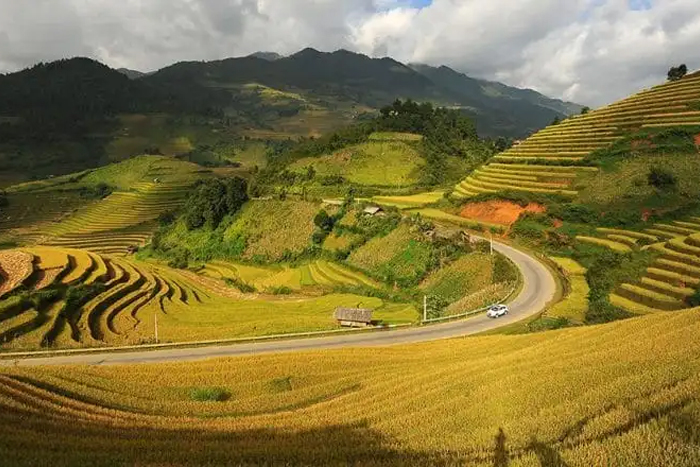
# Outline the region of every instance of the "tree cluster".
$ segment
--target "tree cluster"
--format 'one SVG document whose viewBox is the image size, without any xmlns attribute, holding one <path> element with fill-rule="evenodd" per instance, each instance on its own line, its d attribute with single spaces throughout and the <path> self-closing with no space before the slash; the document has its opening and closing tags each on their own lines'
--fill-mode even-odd
<svg viewBox="0 0 700 467">
<path fill-rule="evenodd" d="M 677 67 L 671 67 L 668 73 L 668 81 L 677 81 L 681 79 L 686 75 L 688 70 L 686 64 L 682 64 Z"/>
<path fill-rule="evenodd" d="M 239 210 L 248 199 L 247 188 L 247 181 L 239 176 L 227 179 L 213 179 L 201 180 L 193 189 L 184 208 L 184 220 L 188 229 L 192 230 L 207 225 L 213 228 L 217 227 L 226 215 L 233 214 Z"/>
</svg>

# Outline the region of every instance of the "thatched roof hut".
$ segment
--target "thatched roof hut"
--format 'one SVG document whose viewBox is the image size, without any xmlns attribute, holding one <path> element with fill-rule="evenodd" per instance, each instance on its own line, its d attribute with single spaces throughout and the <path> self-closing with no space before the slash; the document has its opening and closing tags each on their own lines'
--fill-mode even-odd
<svg viewBox="0 0 700 467">
<path fill-rule="evenodd" d="M 369 309 L 337 307 L 335 311 L 334 316 L 341 326 L 360 327 L 364 327 L 370 325 L 372 321 L 372 316 L 373 310 Z"/>
</svg>

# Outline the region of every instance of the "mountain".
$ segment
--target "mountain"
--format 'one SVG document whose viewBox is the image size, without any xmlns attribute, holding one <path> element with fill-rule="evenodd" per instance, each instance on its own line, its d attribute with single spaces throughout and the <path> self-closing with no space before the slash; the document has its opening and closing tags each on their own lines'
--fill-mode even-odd
<svg viewBox="0 0 700 467">
<path fill-rule="evenodd" d="M 44 122 L 48 119 L 57 119 L 53 124 L 70 128 L 78 122 L 93 119 L 101 119 L 123 113 L 156 112 L 201 112 L 215 105 L 227 96 L 205 86 L 190 86 L 184 89 L 176 82 L 165 86 L 143 80 L 131 80 L 123 73 L 91 59 L 78 57 L 47 63 L 42 63 L 22 71 L 0 77 L 0 115 L 19 117 L 36 122 Z"/>
<path fill-rule="evenodd" d="M 410 64 L 412 69 L 430 79 L 434 84 L 459 96 L 460 104 L 464 105 L 473 113 L 479 130 L 481 134 L 506 133 L 518 136 L 528 135 L 552 122 L 555 116 L 568 116 L 580 113 L 582 106 L 572 103 L 550 98 L 530 89 L 521 89 L 508 86 L 501 83 L 471 78 L 446 66 L 436 67 L 419 64 Z"/>
<path fill-rule="evenodd" d="M 254 53 L 249 55 L 248 57 L 258 58 L 270 61 L 274 61 L 283 58 L 283 56 L 277 53 L 273 52 L 256 52 Z"/>
<path fill-rule="evenodd" d="M 128 157 L 156 147 L 153 142 L 167 133 L 173 141 L 188 136 L 193 147 L 237 136 L 256 138 L 293 138 L 301 136 L 318 136 L 342 127 L 399 99 L 411 99 L 461 109 L 474 118 L 480 136 L 522 138 L 577 109 L 575 105 L 548 98 L 530 90 L 520 90 L 496 83 L 475 80 L 446 67 L 410 66 L 389 58 L 374 58 L 344 50 L 326 53 L 308 47 L 286 58 L 265 51 L 251 56 L 206 62 L 198 61 L 176 63 L 153 73 L 122 69 L 116 70 L 88 58 L 74 58 L 39 64 L 19 72 L 0 76 L 0 170 L 24 176 L 57 174 L 101 164 L 105 160 Z M 137 115 L 151 123 L 130 128 L 124 124 L 123 115 Z M 185 126 L 191 124 L 200 127 L 198 139 Z M 157 146 L 174 147 L 167 140 Z M 156 115 L 169 115 L 169 119 L 157 119 Z"/>
<path fill-rule="evenodd" d="M 155 85 L 142 79 L 132 80 L 120 72 L 88 58 L 74 58 L 48 63 L 41 63 L 20 72 L 0 76 L 0 179 L 22 180 L 36 176 L 58 175 L 101 165 L 111 160 L 107 149 L 123 127 L 117 116 L 127 114 L 211 115 L 213 110 L 230 99 L 229 93 L 194 84 L 169 83 L 165 85 Z M 141 154 L 152 144 L 152 138 L 148 138 L 126 156 Z"/>
<path fill-rule="evenodd" d="M 556 116 L 561 118 L 580 112 L 581 106 L 549 98 L 532 90 L 523 90 L 496 83 L 474 79 L 446 67 L 435 68 L 424 65 L 407 65 L 390 58 L 373 58 L 346 50 L 324 53 L 309 47 L 288 57 L 267 53 L 258 53 L 245 57 L 206 62 L 181 62 L 165 68 L 146 78 L 162 85 L 183 82 L 230 90 L 232 86 L 255 83 L 285 91 L 302 91 L 309 95 L 334 100 L 357 103 L 375 109 L 390 103 L 398 98 L 432 102 L 436 104 L 462 108 L 476 119 L 479 133 L 484 136 L 499 136 L 524 137 L 552 122 Z"/>
<path fill-rule="evenodd" d="M 154 82 L 167 83 L 182 81 L 205 84 L 211 87 L 229 88 L 236 84 L 257 83 L 277 89 L 303 90 L 312 95 L 355 102 L 376 108 L 389 103 L 397 98 L 436 99 L 441 98 L 441 92 L 429 79 L 415 72 L 405 65 L 388 58 L 372 59 L 364 55 L 342 50 L 331 53 L 322 53 L 310 47 L 292 55 L 273 61 L 256 57 L 233 58 L 210 62 L 183 62 L 162 69 L 147 79 Z"/>
<path fill-rule="evenodd" d="M 147 75 L 147 73 L 144 73 L 139 71 L 133 70 L 126 68 L 120 68 L 116 70 L 131 79 L 137 79 Z"/>
</svg>

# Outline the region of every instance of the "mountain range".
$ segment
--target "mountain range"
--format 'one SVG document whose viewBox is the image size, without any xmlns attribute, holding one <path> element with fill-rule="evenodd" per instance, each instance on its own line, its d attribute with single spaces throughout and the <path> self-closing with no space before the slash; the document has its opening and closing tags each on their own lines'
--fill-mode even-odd
<svg viewBox="0 0 700 467">
<path fill-rule="evenodd" d="M 206 62 L 200 61 L 180 62 L 151 73 L 125 69 L 114 70 L 88 59 L 78 58 L 37 65 L 26 70 L 0 77 L 0 117 L 42 113 L 52 107 L 51 118 L 60 117 L 62 112 L 71 115 L 103 111 L 128 113 L 143 112 L 215 113 L 221 115 L 241 115 L 252 110 L 256 115 L 245 123 L 249 126 L 266 126 L 271 118 L 280 116 L 274 112 L 260 113 L 258 109 L 270 103 L 251 102 L 241 90 L 252 83 L 302 97 L 296 102 L 275 103 L 275 109 L 286 106 L 279 115 L 293 115 L 307 107 L 309 102 L 332 108 L 344 105 L 356 105 L 366 109 L 377 109 L 399 98 L 426 101 L 463 110 L 475 119 L 479 133 L 483 136 L 524 137 L 545 126 L 553 120 L 577 113 L 583 108 L 576 104 L 550 98 L 532 90 L 515 88 L 499 83 L 475 79 L 445 66 L 436 67 L 420 64 L 404 64 L 390 58 L 373 58 L 344 50 L 327 53 L 308 48 L 287 57 L 271 52 L 259 52 L 249 56 Z M 118 79 L 124 74 L 129 80 Z"/>
<path fill-rule="evenodd" d="M 404 64 L 390 58 L 374 58 L 344 50 L 327 53 L 308 48 L 285 58 L 273 52 L 259 52 L 248 56 L 208 62 L 181 62 L 162 69 L 148 76 L 148 80 L 165 84 L 184 82 L 215 88 L 226 89 L 235 84 L 257 83 L 277 89 L 300 91 L 307 94 L 357 103 L 373 108 L 378 108 L 399 98 L 433 102 L 440 105 L 461 108 L 475 118 L 479 132 L 482 136 L 500 136 L 523 137 L 549 124 L 556 117 L 562 118 L 580 112 L 583 106 L 547 97 L 533 90 L 510 87 L 500 83 L 471 78 L 446 66 L 436 67 L 420 64 Z"/>
<path fill-rule="evenodd" d="M 397 99 L 411 99 L 462 110 L 474 119 L 480 136 L 524 138 L 555 120 L 579 112 L 581 106 L 547 97 L 537 92 L 472 78 L 447 67 L 435 67 L 419 64 L 404 64 L 390 58 L 374 58 L 343 50 L 327 53 L 308 48 L 286 58 L 271 52 L 260 52 L 250 56 L 205 62 L 201 61 L 181 62 L 150 73 L 126 69 L 116 70 L 94 60 L 80 57 L 39 64 L 18 72 L 0 76 L 0 172 L 37 176 L 75 171 L 131 156 L 153 148 L 156 137 L 188 137 L 192 145 L 224 143 L 235 137 L 286 139 L 324 134 L 363 118 Z M 127 130 L 123 118 L 130 115 L 147 118 L 151 123 Z M 164 121 L 147 116 L 169 116 Z"/>
</svg>

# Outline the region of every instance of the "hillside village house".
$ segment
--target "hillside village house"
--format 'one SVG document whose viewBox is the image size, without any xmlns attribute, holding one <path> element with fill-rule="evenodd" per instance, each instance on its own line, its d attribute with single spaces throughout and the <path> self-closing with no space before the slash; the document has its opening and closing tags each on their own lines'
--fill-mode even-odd
<svg viewBox="0 0 700 467">
<path fill-rule="evenodd" d="M 355 308 L 349 308 L 339 307 L 335 309 L 334 318 L 337 320 L 339 325 L 346 327 L 366 327 L 371 325 L 373 310 L 369 309 Z"/>
<path fill-rule="evenodd" d="M 384 215 L 384 212 L 382 208 L 378 206 L 367 206 L 363 211 L 364 214 L 371 216 L 379 216 Z"/>
</svg>

